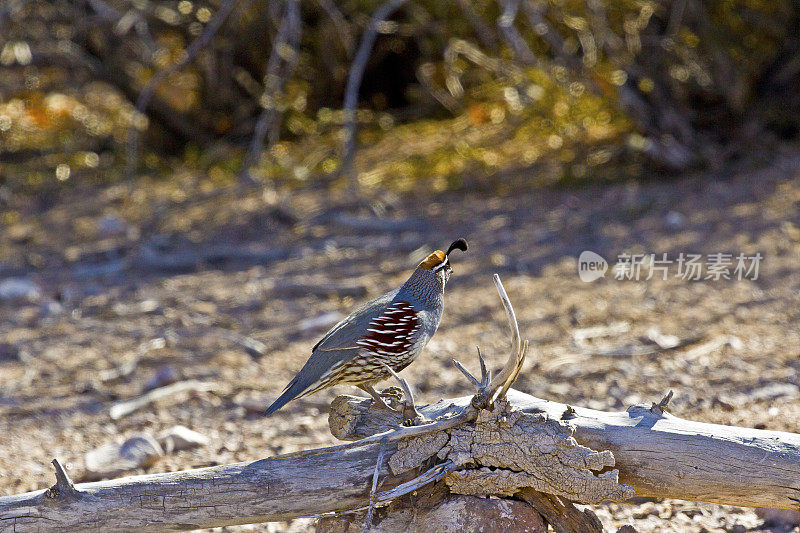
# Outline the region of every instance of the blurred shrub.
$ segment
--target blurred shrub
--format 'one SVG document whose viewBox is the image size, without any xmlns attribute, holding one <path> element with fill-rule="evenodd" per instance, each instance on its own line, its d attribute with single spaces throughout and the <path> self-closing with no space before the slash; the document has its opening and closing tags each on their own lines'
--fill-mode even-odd
<svg viewBox="0 0 800 533">
<path fill-rule="evenodd" d="M 421 0 L 406 3 L 394 16 L 378 25 L 379 35 L 369 59 L 359 95 L 359 151 L 355 166 L 360 184 L 410 189 L 421 185 L 437 190 L 508 182 L 541 183 L 637 175 L 654 170 L 680 171 L 693 167 L 719 165 L 798 133 L 797 93 L 800 82 L 800 8 L 794 0 L 733 0 L 698 2 L 683 0 L 499 0 Z M 156 173 L 179 164 L 213 172 L 215 182 L 233 178 L 264 106 L 273 109 L 276 122 L 253 169 L 259 178 L 299 183 L 336 173 L 340 166 L 343 114 L 341 110 L 347 76 L 362 35 L 379 3 L 371 0 L 299 0 L 300 25 L 296 28 L 297 47 L 282 33 L 291 1 L 253 2 L 246 0 L 8 0 L 0 9 L 0 24 L 5 38 L 0 49 L 0 183 L 31 191 L 73 183 L 77 180 L 117 180 L 128 128 L 146 131 L 140 172 Z M 153 75 L 182 60 L 185 49 L 207 29 L 224 3 L 235 2 L 233 13 L 191 61 L 166 77 L 142 115 L 132 105 Z"/>
</svg>

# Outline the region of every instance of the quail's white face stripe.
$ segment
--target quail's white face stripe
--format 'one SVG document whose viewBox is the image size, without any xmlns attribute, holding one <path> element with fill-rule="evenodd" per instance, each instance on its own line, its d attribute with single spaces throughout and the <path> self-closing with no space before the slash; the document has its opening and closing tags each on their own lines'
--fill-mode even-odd
<svg viewBox="0 0 800 533">
<path fill-rule="evenodd" d="M 446 267 L 449 263 L 448 259 L 449 258 L 445 257 L 445 260 L 441 263 L 433 268 L 432 270 L 433 272 L 437 272 L 442 269 Z"/>
</svg>

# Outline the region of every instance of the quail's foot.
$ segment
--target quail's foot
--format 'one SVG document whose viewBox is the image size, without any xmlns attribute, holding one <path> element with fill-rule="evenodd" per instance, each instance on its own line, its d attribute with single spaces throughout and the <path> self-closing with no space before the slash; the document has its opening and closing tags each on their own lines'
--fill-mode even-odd
<svg viewBox="0 0 800 533">
<path fill-rule="evenodd" d="M 370 385 L 362 384 L 357 387 L 370 394 L 376 407 L 386 409 L 398 413 L 403 417 L 402 426 L 413 426 L 420 425 L 428 421 L 427 419 L 417 411 L 414 401 L 413 396 L 403 395 L 402 402 L 399 402 L 400 397 L 395 390 L 385 390 L 379 393 Z M 398 409 L 386 403 L 384 397 L 401 403 L 402 407 Z M 397 389 L 395 386 L 389 389 Z"/>
<path fill-rule="evenodd" d="M 404 404 L 401 413 L 403 417 L 402 426 L 419 426 L 429 421 L 422 414 L 418 412 L 413 402 L 404 402 Z"/>
</svg>

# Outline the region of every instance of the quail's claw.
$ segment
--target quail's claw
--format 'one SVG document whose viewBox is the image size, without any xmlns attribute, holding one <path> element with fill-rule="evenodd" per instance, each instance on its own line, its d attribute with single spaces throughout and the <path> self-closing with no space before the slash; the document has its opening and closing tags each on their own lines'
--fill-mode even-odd
<svg viewBox="0 0 800 533">
<path fill-rule="evenodd" d="M 407 427 L 412 426 L 419 426 L 429 421 L 426 418 L 416 410 L 415 406 L 413 405 L 406 404 L 402 411 L 403 420 L 402 425 Z"/>
<path fill-rule="evenodd" d="M 400 377 L 389 365 L 382 363 L 383 365 L 399 383 L 404 393 L 404 404 L 401 413 L 403 417 L 403 425 L 408 426 L 419 425 L 426 421 L 425 417 L 418 412 L 415 406 L 413 394 L 406 380 Z"/>
</svg>

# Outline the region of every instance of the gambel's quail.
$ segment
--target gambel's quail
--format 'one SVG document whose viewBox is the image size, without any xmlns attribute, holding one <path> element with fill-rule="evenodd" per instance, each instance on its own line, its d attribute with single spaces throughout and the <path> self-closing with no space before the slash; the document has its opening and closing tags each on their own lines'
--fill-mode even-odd
<svg viewBox="0 0 800 533">
<path fill-rule="evenodd" d="M 391 376 L 385 365 L 398 372 L 413 362 L 437 330 L 443 311 L 445 286 L 452 272 L 448 255 L 455 249 L 467 251 L 466 239 L 460 238 L 452 243 L 446 252 L 436 250 L 419 264 L 408 280 L 400 287 L 363 305 L 335 326 L 313 347 L 312 354 L 298 374 L 292 379 L 283 392 L 267 410 L 266 415 L 270 415 L 290 401 L 338 384 L 355 385 L 371 395 L 378 405 L 389 408 L 372 385 Z"/>
</svg>

